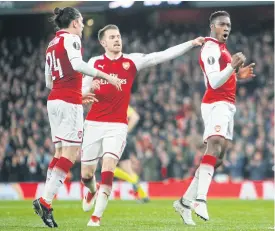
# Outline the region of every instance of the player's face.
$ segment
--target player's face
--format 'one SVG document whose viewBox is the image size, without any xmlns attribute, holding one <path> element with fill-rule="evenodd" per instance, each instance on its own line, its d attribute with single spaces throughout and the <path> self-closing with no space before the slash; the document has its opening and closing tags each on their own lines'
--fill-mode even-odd
<svg viewBox="0 0 275 231">
<path fill-rule="evenodd" d="M 221 17 L 217 17 L 217 18 L 211 26 L 211 31 L 215 36 L 218 41 L 223 42 L 223 43 L 227 41 L 229 35 L 231 30 L 231 22 L 229 17 L 225 16 L 219 16 Z"/>
<path fill-rule="evenodd" d="M 114 29 L 110 29 L 106 31 L 105 32 L 101 43 L 104 48 L 110 52 L 114 53 L 118 53 L 122 51 L 122 41 L 121 36 L 119 30 Z"/>
<path fill-rule="evenodd" d="M 74 26 L 76 30 L 76 34 L 81 38 L 82 38 L 82 33 L 84 26 L 83 19 L 81 15 L 79 18 L 75 19 L 75 21 Z"/>
</svg>

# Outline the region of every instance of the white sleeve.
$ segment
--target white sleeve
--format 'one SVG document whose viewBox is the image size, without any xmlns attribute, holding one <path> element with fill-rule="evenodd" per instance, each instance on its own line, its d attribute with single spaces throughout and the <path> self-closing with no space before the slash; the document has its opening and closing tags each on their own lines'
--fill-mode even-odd
<svg viewBox="0 0 275 231">
<path fill-rule="evenodd" d="M 64 48 L 65 48 L 67 52 L 68 58 L 74 70 L 82 73 L 86 75 L 93 76 L 97 76 L 98 72 L 95 68 L 91 67 L 88 66 L 86 62 L 84 62 L 82 58 L 81 47 L 81 41 L 79 37 L 75 35 L 70 35 L 65 35 L 64 38 Z"/>
<path fill-rule="evenodd" d="M 143 54 L 139 53 L 137 54 L 133 54 L 133 58 L 132 59 L 136 66 L 137 70 L 138 71 L 144 68 L 156 65 L 163 62 L 173 59 L 182 55 L 193 47 L 192 42 L 193 41 L 189 41 L 172 47 L 160 52 L 156 52 L 148 54 Z"/>
<path fill-rule="evenodd" d="M 84 95 L 90 92 L 93 79 L 94 76 L 91 76 L 85 75 L 84 79 L 83 77 L 82 86 L 82 94 Z M 94 64 L 96 60 L 95 58 L 91 58 L 88 62 L 88 66 L 94 68 Z"/>
<path fill-rule="evenodd" d="M 220 65 L 219 60 L 221 56 L 220 47 L 215 44 L 205 44 L 205 48 L 204 46 L 201 53 L 201 58 L 203 62 L 204 66 L 205 74 L 208 78 L 209 83 L 211 87 L 211 88 L 216 89 L 224 84 L 230 77 L 234 71 L 234 70 L 230 63 L 227 66 L 224 70 L 220 71 Z"/>
<path fill-rule="evenodd" d="M 81 58 L 82 60 L 81 45 L 81 41 L 79 37 L 75 35 L 69 34 L 68 36 L 67 33 L 64 37 L 64 48 L 66 49 L 69 61 L 73 60 L 75 58 Z"/>
<path fill-rule="evenodd" d="M 53 85 L 51 73 L 50 68 L 46 60 L 45 65 L 45 77 L 46 87 L 50 89 L 52 89 Z"/>
</svg>

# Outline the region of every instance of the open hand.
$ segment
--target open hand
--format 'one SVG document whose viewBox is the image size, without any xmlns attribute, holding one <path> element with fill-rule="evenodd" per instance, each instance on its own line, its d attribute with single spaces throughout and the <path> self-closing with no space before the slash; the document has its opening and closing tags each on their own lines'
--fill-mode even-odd
<svg viewBox="0 0 275 231">
<path fill-rule="evenodd" d="M 252 63 L 247 66 L 245 68 L 244 65 L 241 66 L 238 72 L 238 76 L 240 79 L 244 79 L 251 78 L 257 76 L 253 73 L 255 64 L 256 63 Z"/>
<path fill-rule="evenodd" d="M 96 102 L 98 102 L 98 100 L 96 98 L 94 93 L 89 93 L 87 94 L 82 96 L 82 104 L 86 105 L 89 104 Z"/>
<path fill-rule="evenodd" d="M 195 46 L 199 46 L 203 45 L 204 41 L 205 43 L 205 38 L 203 37 L 199 37 L 197 38 L 192 41 L 192 45 Z"/>
<path fill-rule="evenodd" d="M 109 78 L 106 79 L 109 83 L 115 86 L 117 90 L 122 91 L 121 82 L 119 78 L 109 75 Z"/>
<path fill-rule="evenodd" d="M 99 90 L 100 88 L 100 81 L 98 80 L 94 80 L 92 81 L 91 90 L 92 92 L 96 90 Z"/>
</svg>

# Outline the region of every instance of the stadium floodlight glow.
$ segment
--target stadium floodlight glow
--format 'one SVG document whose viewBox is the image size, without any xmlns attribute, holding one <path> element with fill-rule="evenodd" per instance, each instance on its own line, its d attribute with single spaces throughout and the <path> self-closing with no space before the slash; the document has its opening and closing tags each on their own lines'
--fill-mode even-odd
<svg viewBox="0 0 275 231">
<path fill-rule="evenodd" d="M 144 1 L 144 6 L 157 6 L 165 2 L 165 1 Z M 166 1 L 169 6 L 170 5 L 177 5 L 181 3 L 183 1 Z"/>
<path fill-rule="evenodd" d="M 156 5 L 156 6 L 161 4 L 163 2 L 161 1 L 144 1 L 144 6 L 152 6 Z"/>
<path fill-rule="evenodd" d="M 94 23 L 94 20 L 92 19 L 88 19 L 86 23 L 87 25 L 87 26 L 91 27 Z"/>
<path fill-rule="evenodd" d="M 168 1 L 166 2 L 170 5 L 177 5 L 181 3 L 183 1 Z"/>
<path fill-rule="evenodd" d="M 114 1 L 109 3 L 109 8 L 113 9 L 121 7 L 124 8 L 129 8 L 136 2 L 131 0 L 126 0 L 124 1 Z"/>
</svg>

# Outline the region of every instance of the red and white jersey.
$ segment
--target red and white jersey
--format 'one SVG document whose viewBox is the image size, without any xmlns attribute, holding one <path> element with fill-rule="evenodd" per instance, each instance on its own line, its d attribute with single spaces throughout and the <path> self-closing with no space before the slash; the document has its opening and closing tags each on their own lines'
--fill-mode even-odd
<svg viewBox="0 0 275 231">
<path fill-rule="evenodd" d="M 69 103 L 78 104 L 82 104 L 82 81 L 83 75 L 73 69 L 70 61 L 75 58 L 82 58 L 81 45 L 81 41 L 79 36 L 61 30 L 57 32 L 55 37 L 49 44 L 46 53 L 45 76 L 51 76 L 53 83 L 52 89 L 48 97 L 48 100 L 55 100 L 57 99 L 65 101 Z"/>
<path fill-rule="evenodd" d="M 112 122 L 127 123 L 127 109 L 129 104 L 130 98 L 131 90 L 137 71 L 141 68 L 140 63 L 141 65 L 140 58 L 143 56 L 138 54 L 133 54 L 127 55 L 123 54 L 118 59 L 114 60 L 109 59 L 106 55 L 104 55 L 92 58 L 88 63 L 90 65 L 108 74 L 115 76 L 119 78 L 122 84 L 122 91 L 118 91 L 114 86 L 110 84 L 104 79 L 99 79 L 100 83 L 100 89 L 94 91 L 99 102 L 93 103 L 92 108 L 87 115 L 86 120 L 96 121 L 103 122 Z M 90 77 L 88 80 L 93 81 Z"/>
<path fill-rule="evenodd" d="M 137 72 L 144 68 L 156 65 L 163 62 L 167 61 L 182 55 L 193 47 L 192 40 L 167 49 L 163 51 L 150 53 L 150 54 L 135 53 L 129 54 L 123 54 L 118 58 L 113 60 L 106 56 L 106 54 L 101 56 L 91 58 L 88 63 L 91 66 L 108 74 L 116 76 L 119 78 L 122 84 L 122 91 L 118 91 L 113 85 L 109 84 L 106 80 L 100 79 L 100 89 L 94 92 L 99 102 L 94 103 L 85 120 L 101 122 L 105 122 L 128 123 L 127 118 L 127 110 L 130 99 L 131 89 Z M 91 88 L 92 78 L 88 76 L 86 76 L 83 81 L 83 88 L 82 86 L 83 93 L 89 92 Z"/>
<path fill-rule="evenodd" d="M 219 101 L 224 101 L 235 104 L 236 92 L 236 83 L 237 81 L 236 76 L 235 71 L 224 84 L 216 89 L 211 88 L 209 81 L 209 74 L 215 72 L 219 72 L 226 68 L 229 63 L 230 65 L 232 58 L 231 60 L 231 55 L 227 49 L 226 44 L 218 42 L 217 40 L 213 38 L 208 37 L 205 39 L 205 43 L 201 50 L 199 62 L 204 75 L 205 84 L 207 89 L 202 100 L 203 103 L 213 103 Z"/>
</svg>

